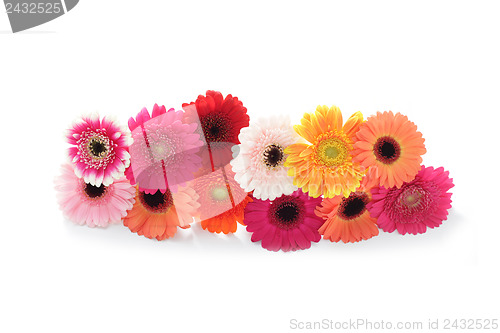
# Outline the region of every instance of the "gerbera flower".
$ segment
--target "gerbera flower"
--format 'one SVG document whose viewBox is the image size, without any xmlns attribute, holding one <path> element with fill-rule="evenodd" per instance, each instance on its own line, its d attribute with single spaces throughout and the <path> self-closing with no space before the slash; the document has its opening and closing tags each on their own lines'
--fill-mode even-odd
<svg viewBox="0 0 500 333">
<path fill-rule="evenodd" d="M 322 234 L 324 239 L 328 239 L 333 242 L 338 242 L 342 240 L 345 243 L 352 243 L 369 239 L 379 234 L 375 218 L 371 217 L 367 209 L 367 205 L 371 200 L 370 186 L 365 175 L 360 187 L 355 192 L 351 192 L 349 197 L 337 196 L 333 198 L 326 198 L 322 201 L 321 205 L 316 208 L 316 214 L 324 219 L 325 221 L 318 231 Z"/>
<path fill-rule="evenodd" d="M 399 113 L 394 114 L 390 111 L 388 112 L 377 112 L 377 115 L 369 117 L 356 134 L 353 155 L 353 160 L 359 163 L 366 168 L 370 168 L 369 173 L 370 178 L 378 180 L 379 184 L 387 188 L 395 186 L 399 188 L 405 182 L 411 181 L 419 171 L 422 160 L 421 155 L 426 152 L 424 144 L 424 140 L 421 133 L 417 131 L 417 126 L 405 116 Z"/>
<path fill-rule="evenodd" d="M 78 178 L 75 174 L 73 168 L 70 164 L 64 164 L 61 169 L 62 173 L 55 181 L 58 200 L 61 209 L 67 218 L 77 224 L 81 225 L 85 224 L 91 227 L 106 227 L 108 224 L 119 223 L 122 219 L 133 206 L 135 194 L 135 188 L 131 186 L 125 177 L 120 178 L 107 186 L 103 185 L 97 186 L 84 182 L 83 178 Z"/>
<path fill-rule="evenodd" d="M 245 206 L 252 200 L 248 195 L 238 184 L 234 179 L 234 173 L 228 165 L 226 168 L 220 168 L 215 171 L 200 177 L 194 180 L 193 185 L 194 189 L 199 195 L 199 199 L 200 207 L 199 212 L 202 228 L 213 233 L 218 233 L 222 232 L 225 234 L 235 232 L 237 228 L 237 222 L 243 225 L 243 214 Z"/>
<path fill-rule="evenodd" d="M 404 183 L 400 188 L 394 187 L 387 189 L 381 186 L 375 187 L 371 190 L 373 198 L 368 205 L 368 210 L 373 217 L 378 218 L 377 222 L 379 227 L 387 232 L 392 232 L 397 229 L 400 234 L 418 234 L 426 232 L 427 228 L 432 228 L 440 226 L 443 220 L 447 220 L 448 209 L 451 208 L 451 192 L 446 192 L 454 186 L 453 179 L 449 178 L 449 172 L 444 170 L 442 167 L 436 169 L 422 166 L 419 172 L 411 182 Z"/>
<path fill-rule="evenodd" d="M 154 194 L 150 194 L 137 190 L 136 201 L 132 209 L 124 219 L 123 223 L 133 232 L 151 239 L 163 240 L 174 236 L 177 231 L 177 227 L 188 228 L 190 224 L 193 220 L 193 216 L 199 207 L 197 200 L 198 196 L 192 188 L 179 186 L 174 194 L 168 189 L 162 193 L 159 189 Z"/>
<path fill-rule="evenodd" d="M 127 150 L 129 145 L 130 138 L 128 133 L 124 131 L 114 122 L 105 117 L 101 121 L 97 115 L 92 115 L 83 118 L 76 122 L 66 134 L 67 140 L 73 147 L 69 148 L 69 155 L 75 167 L 74 172 L 79 178 L 83 178 L 85 182 L 98 187 L 102 184 L 106 186 L 110 185 L 114 179 L 118 179 L 122 176 L 125 169 L 130 163 L 130 156 Z"/>
<path fill-rule="evenodd" d="M 318 106 L 314 114 L 305 113 L 300 125 L 293 126 L 296 132 L 312 144 L 299 143 L 293 144 L 285 149 L 285 153 L 289 154 L 284 165 L 290 168 L 287 173 L 294 178 L 294 184 L 313 197 L 323 195 L 328 198 L 341 194 L 346 197 L 359 186 L 363 175 L 359 164 L 353 162 L 350 153 L 352 149 L 352 139 L 363 120 L 362 112 L 357 112 L 350 117 L 343 126 L 342 115 L 338 107 Z"/>
<path fill-rule="evenodd" d="M 251 237 L 252 242 L 261 241 L 262 247 L 271 251 L 292 251 L 310 248 L 312 242 L 318 242 L 321 238 L 318 230 L 324 221 L 314 213 L 315 207 L 320 204 L 322 198 L 312 198 L 305 194 L 300 189 L 289 195 L 284 195 L 273 201 L 256 199 L 248 204 L 245 209 L 244 221 L 247 226 L 247 231 L 253 233 Z"/>
<path fill-rule="evenodd" d="M 127 170 L 126 174 L 133 184 L 137 183 L 140 190 L 152 195 L 158 190 L 164 193 L 168 187 L 175 192 L 177 186 L 193 179 L 195 173 L 201 166 L 201 159 L 197 154 L 199 149 L 203 144 L 199 135 L 195 132 L 197 127 L 196 123 L 187 124 L 182 122 L 184 112 L 171 109 L 167 112 L 164 106 L 160 107 L 155 104 L 153 108 L 152 118 L 146 108 L 142 109 L 135 119 L 130 118 L 129 125 L 134 142 L 130 147 L 131 161 L 131 167 Z"/>
<path fill-rule="evenodd" d="M 243 128 L 239 134 L 240 145 L 233 147 L 233 152 L 239 151 L 236 157 L 231 161 L 231 165 L 235 174 L 235 179 L 245 191 L 249 192 L 253 191 L 253 197 L 264 200 L 268 199 L 273 200 L 283 194 L 288 195 L 298 189 L 293 184 L 293 178 L 287 175 L 287 169 L 283 165 L 287 156 L 284 152 L 284 149 L 297 141 L 295 134 L 291 128 L 288 117 L 269 117 L 271 118 L 260 119 L 249 127 Z"/>
<path fill-rule="evenodd" d="M 246 109 L 238 98 L 228 94 L 225 98 L 220 92 L 208 90 L 205 96 L 199 95 L 196 101 L 189 104 L 185 103 L 182 106 L 185 111 L 185 121 L 189 123 L 199 123 L 203 135 L 206 142 L 206 149 L 201 151 L 207 168 L 213 171 L 218 167 L 222 167 L 229 163 L 232 157 L 231 152 L 232 146 L 240 143 L 238 136 L 242 128 L 249 126 L 249 117 Z"/>
</svg>

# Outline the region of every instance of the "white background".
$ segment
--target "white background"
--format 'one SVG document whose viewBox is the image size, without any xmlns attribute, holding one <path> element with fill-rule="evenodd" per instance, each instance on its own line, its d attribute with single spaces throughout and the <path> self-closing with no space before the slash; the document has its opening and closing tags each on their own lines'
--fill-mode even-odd
<svg viewBox="0 0 500 333">
<path fill-rule="evenodd" d="M 72 11 L 58 19 L 22 33 L 12 35 L 6 14 L 0 12 L 0 142 L 1 196 L 0 265 L 0 331 L 5 332 L 289 332 L 291 319 L 302 321 L 365 319 L 376 321 L 413 321 L 451 318 L 499 318 L 499 290 L 498 145 L 500 55 L 499 38 L 499 2 L 390 1 L 346 2 L 322 1 L 245 2 L 227 1 L 112 1 L 82 0 Z M 229 236 L 209 234 L 198 226 L 180 231 L 174 239 L 159 242 L 140 237 L 118 224 L 102 230 L 76 226 L 64 219 L 56 204 L 53 180 L 66 156 L 63 132 L 73 119 L 86 112 L 98 111 L 103 115 L 115 115 L 123 124 L 145 106 L 149 109 L 156 103 L 178 108 L 210 88 L 241 97 L 252 119 L 261 115 L 287 113 L 296 121 L 319 104 L 338 104 L 346 117 L 359 109 L 367 116 L 379 110 L 401 111 L 417 124 L 426 139 L 425 164 L 449 169 L 456 185 L 449 219 L 439 228 L 418 236 L 381 233 L 378 237 L 356 244 L 338 244 L 323 240 L 308 250 L 295 253 L 272 253 L 251 242 L 244 228 Z"/>
</svg>

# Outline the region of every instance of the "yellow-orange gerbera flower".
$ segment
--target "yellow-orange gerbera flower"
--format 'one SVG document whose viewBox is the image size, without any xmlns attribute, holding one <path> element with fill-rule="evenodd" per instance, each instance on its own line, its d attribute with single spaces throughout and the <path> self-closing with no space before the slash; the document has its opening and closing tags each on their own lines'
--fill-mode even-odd
<svg viewBox="0 0 500 333">
<path fill-rule="evenodd" d="M 360 165 L 352 161 L 351 151 L 354 136 L 363 121 L 363 115 L 359 112 L 354 113 L 346 122 L 344 126 L 341 112 L 338 107 L 318 106 L 315 113 L 305 113 L 301 121 L 301 125 L 293 126 L 296 132 L 311 144 L 299 143 L 291 145 L 285 149 L 285 153 L 289 155 L 284 165 L 290 168 L 287 173 L 294 178 L 294 184 L 313 197 L 318 197 L 322 195 L 329 198 L 342 194 L 346 197 L 359 186 L 363 175 Z"/>
<path fill-rule="evenodd" d="M 150 194 L 137 190 L 136 199 L 135 203 L 132 209 L 124 219 L 123 223 L 133 232 L 151 239 L 163 240 L 174 236 L 177 231 L 177 227 L 188 228 L 193 219 L 192 217 L 196 212 L 200 205 L 197 201 L 198 196 L 192 188 L 179 186 L 174 194 L 168 189 L 163 193 L 159 190 L 154 194 Z"/>
<path fill-rule="evenodd" d="M 315 211 L 316 215 L 326 220 L 319 230 L 324 239 L 328 239 L 333 242 L 343 241 L 345 243 L 352 243 L 369 239 L 379 234 L 379 230 L 376 223 L 376 219 L 371 217 L 366 207 L 371 200 L 370 186 L 365 175 L 360 187 L 355 192 L 351 192 L 349 197 L 337 196 L 333 198 L 325 198 Z"/>
<path fill-rule="evenodd" d="M 396 187 L 400 188 L 404 182 L 411 182 L 419 171 L 422 160 L 421 156 L 426 152 L 424 140 L 421 133 L 417 131 L 417 126 L 405 116 L 399 113 L 393 114 L 392 111 L 380 113 L 379 111 L 375 116 L 370 116 L 365 123 L 361 126 L 356 134 L 353 155 L 353 160 L 360 163 L 364 167 L 369 169 L 367 173 L 371 179 L 378 181 L 378 183 L 386 188 Z"/>
</svg>

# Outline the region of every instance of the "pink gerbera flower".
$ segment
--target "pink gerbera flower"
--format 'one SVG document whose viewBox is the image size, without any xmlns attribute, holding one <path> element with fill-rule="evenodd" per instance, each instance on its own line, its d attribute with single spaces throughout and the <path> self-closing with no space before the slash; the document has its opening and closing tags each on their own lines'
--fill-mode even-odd
<svg viewBox="0 0 500 333">
<path fill-rule="evenodd" d="M 86 224 L 91 227 L 99 226 L 104 227 L 109 224 L 120 223 L 123 217 L 127 216 L 127 210 L 132 209 L 135 199 L 135 189 L 124 176 L 107 186 L 103 185 L 97 186 L 85 183 L 83 179 L 76 176 L 71 165 L 65 163 L 62 167 L 62 174 L 55 180 L 58 200 L 60 206 L 66 217 L 75 223 L 81 225 Z"/>
<path fill-rule="evenodd" d="M 310 248 L 312 242 L 318 242 L 321 238 L 318 230 L 324 221 L 314 213 L 315 207 L 321 203 L 322 198 L 312 198 L 305 194 L 300 189 L 289 195 L 284 195 L 272 201 L 255 199 L 245 207 L 244 222 L 247 226 L 247 231 L 252 232 L 251 240 L 254 242 L 261 241 L 262 247 L 272 251 L 292 251 Z"/>
<path fill-rule="evenodd" d="M 128 152 L 129 140 L 129 134 L 125 132 L 114 122 L 105 117 L 100 120 L 99 116 L 94 115 L 84 117 L 74 124 L 67 134 L 67 140 L 73 147 L 69 148 L 69 155 L 75 167 L 74 172 L 79 178 L 83 178 L 85 182 L 98 187 L 102 184 L 106 186 L 110 185 L 114 179 L 120 178 L 125 170 L 130 165 L 130 156 Z"/>
<path fill-rule="evenodd" d="M 201 165 L 201 159 L 197 154 L 203 144 L 199 134 L 195 133 L 197 127 L 197 123 L 183 123 L 183 112 L 171 109 L 167 112 L 164 106 L 159 107 L 156 103 L 153 108 L 152 118 L 146 108 L 142 109 L 135 119 L 130 118 L 129 125 L 134 141 L 130 148 L 131 160 L 131 167 L 127 170 L 126 175 L 133 184 L 137 183 L 140 191 L 153 195 L 158 189 L 164 194 L 168 187 L 175 192 L 178 185 L 182 184 L 194 179 L 194 175 Z"/>
<path fill-rule="evenodd" d="M 432 228 L 440 226 L 443 220 L 447 220 L 448 210 L 451 206 L 451 197 L 452 193 L 446 192 L 454 186 L 447 170 L 445 173 L 442 167 L 436 169 L 422 166 L 421 169 L 413 181 L 404 183 L 400 188 L 393 187 L 388 189 L 381 187 L 376 187 L 372 188 L 372 200 L 367 207 L 372 217 L 378 218 L 377 223 L 380 228 L 387 232 L 392 232 L 397 229 L 400 234 L 418 234 L 425 233 L 428 227 Z"/>
</svg>

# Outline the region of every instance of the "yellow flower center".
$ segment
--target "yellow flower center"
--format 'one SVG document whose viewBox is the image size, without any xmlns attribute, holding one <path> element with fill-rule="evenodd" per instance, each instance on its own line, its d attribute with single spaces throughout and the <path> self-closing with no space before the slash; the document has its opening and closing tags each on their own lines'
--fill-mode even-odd
<svg viewBox="0 0 500 333">
<path fill-rule="evenodd" d="M 347 137 L 344 138 L 345 135 L 339 134 L 334 131 L 320 135 L 318 139 L 316 146 L 316 154 L 315 158 L 318 163 L 328 167 L 332 167 L 341 165 L 348 159 L 349 155 L 349 145 L 346 141 Z"/>
<path fill-rule="evenodd" d="M 408 189 L 403 195 L 402 200 L 405 205 L 409 207 L 414 207 L 418 205 L 425 194 L 421 191 L 413 189 Z"/>
<path fill-rule="evenodd" d="M 327 147 L 325 150 L 325 154 L 328 158 L 332 159 L 336 158 L 339 154 L 339 149 L 337 147 L 333 147 L 333 146 L 331 147 Z"/>
<path fill-rule="evenodd" d="M 155 159 L 156 160 L 168 159 L 168 158 L 171 153 L 170 149 L 166 146 L 161 144 L 153 144 L 155 145 L 151 145 L 151 149 L 153 156 Z"/>
<path fill-rule="evenodd" d="M 214 200 L 217 201 L 222 201 L 227 200 L 229 196 L 228 191 L 226 187 L 214 187 L 211 191 L 211 195 Z"/>
</svg>

